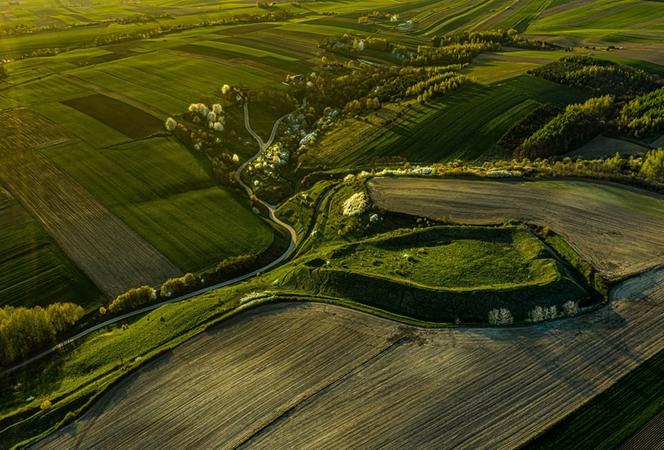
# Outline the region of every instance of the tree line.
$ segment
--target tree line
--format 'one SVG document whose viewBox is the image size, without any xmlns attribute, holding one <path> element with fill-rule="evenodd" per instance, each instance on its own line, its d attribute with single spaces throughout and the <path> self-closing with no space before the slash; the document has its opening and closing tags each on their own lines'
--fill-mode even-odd
<svg viewBox="0 0 664 450">
<path fill-rule="evenodd" d="M 530 74 L 561 84 L 579 88 L 598 96 L 605 95 L 612 95 L 619 99 L 623 99 L 645 94 L 664 85 L 664 81 L 659 78 L 640 69 L 586 56 L 570 56 L 529 71 Z"/>
<path fill-rule="evenodd" d="M 32 308 L 7 306 L 0 309 L 0 365 L 7 366 L 28 356 L 33 353 L 57 342 L 57 338 L 74 325 L 84 314 L 83 308 L 73 303 L 56 303 L 45 307 L 37 306 Z"/>
</svg>

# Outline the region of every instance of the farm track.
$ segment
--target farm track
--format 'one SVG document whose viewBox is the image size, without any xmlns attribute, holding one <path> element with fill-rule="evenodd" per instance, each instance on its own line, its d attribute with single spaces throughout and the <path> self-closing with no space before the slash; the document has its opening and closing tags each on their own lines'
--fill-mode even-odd
<svg viewBox="0 0 664 450">
<path fill-rule="evenodd" d="M 144 284 L 156 285 L 168 278 L 181 275 L 181 271 L 153 247 L 103 206 L 72 178 L 36 150 L 40 146 L 52 145 L 62 140 L 57 134 L 59 129 L 39 116 L 25 117 L 24 123 L 38 123 L 27 132 L 20 127 L 9 127 L 9 136 L 0 141 L 0 157 L 4 161 L 0 168 L 0 181 L 43 226 L 68 256 L 94 283 L 109 299 L 131 288 Z M 1 112 L 0 116 L 20 114 L 34 114 L 23 110 L 19 111 Z M 51 133 L 53 138 L 50 142 L 39 137 L 44 133 Z M 10 120 L 5 117 L 5 124 Z"/>
<path fill-rule="evenodd" d="M 664 271 L 659 270 L 625 282 L 617 290 L 610 306 L 581 317 L 522 328 L 425 330 L 404 326 L 351 310 L 319 304 L 281 304 L 262 307 L 243 314 L 186 343 L 119 383 L 80 419 L 37 444 L 36 448 L 234 448 L 238 446 L 256 448 L 406 448 L 508 448 L 520 445 L 613 384 L 616 380 L 664 347 L 661 337 L 664 327 Z"/>
<path fill-rule="evenodd" d="M 375 178 L 369 184 L 372 197 L 378 208 L 467 224 L 493 224 L 515 219 L 547 226 L 562 236 L 609 279 L 619 279 L 664 264 L 664 197 L 644 191 L 606 183 L 571 181 L 543 181 L 533 182 L 449 179 L 401 178 Z M 647 206 L 657 211 L 642 211 L 637 201 L 650 200 Z M 622 189 L 622 194 L 630 196 L 621 198 L 615 189 Z"/>
</svg>

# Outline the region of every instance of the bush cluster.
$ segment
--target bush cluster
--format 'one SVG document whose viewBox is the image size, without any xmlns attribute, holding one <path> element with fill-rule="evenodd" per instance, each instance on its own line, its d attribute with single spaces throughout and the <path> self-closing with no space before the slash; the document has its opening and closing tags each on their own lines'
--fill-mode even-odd
<svg viewBox="0 0 664 450">
<path fill-rule="evenodd" d="M 111 314 L 115 314 L 136 309 L 141 306 L 154 302 L 157 298 L 157 294 L 154 288 L 147 286 L 140 287 L 131 289 L 115 298 L 109 305 L 108 310 Z"/>
<path fill-rule="evenodd" d="M 54 303 L 45 308 L 38 306 L 32 308 L 18 307 L 9 307 L 0 308 L 0 364 L 6 366 L 31 354 L 38 350 L 55 343 L 58 336 L 75 324 L 84 314 L 84 309 L 73 303 Z"/>
<path fill-rule="evenodd" d="M 170 279 L 165 281 L 161 286 L 159 292 L 161 297 L 172 297 L 182 295 L 196 290 L 201 284 L 199 278 L 191 273 L 184 274 L 184 276 Z"/>
</svg>

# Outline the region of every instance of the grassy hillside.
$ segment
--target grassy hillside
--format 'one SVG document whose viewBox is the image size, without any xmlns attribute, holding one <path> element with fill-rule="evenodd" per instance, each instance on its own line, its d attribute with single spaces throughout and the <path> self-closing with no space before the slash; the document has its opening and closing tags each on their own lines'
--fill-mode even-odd
<svg viewBox="0 0 664 450">
<path fill-rule="evenodd" d="M 493 147 L 512 124 L 532 111 L 540 104 L 545 102 L 560 106 L 586 98 L 582 92 L 529 76 L 519 76 L 490 86 L 474 85 L 463 89 L 429 105 L 411 107 L 405 110 L 402 117 L 386 127 L 377 127 L 369 134 L 363 133 L 351 139 L 358 143 L 353 147 L 335 147 L 336 136 L 332 134 L 321 141 L 320 146 L 325 154 L 331 155 L 328 164 L 348 167 L 391 156 L 402 156 L 411 161 L 424 162 L 434 162 L 458 159 L 471 160 L 491 155 Z M 346 128 L 338 134 L 347 133 Z"/>
</svg>

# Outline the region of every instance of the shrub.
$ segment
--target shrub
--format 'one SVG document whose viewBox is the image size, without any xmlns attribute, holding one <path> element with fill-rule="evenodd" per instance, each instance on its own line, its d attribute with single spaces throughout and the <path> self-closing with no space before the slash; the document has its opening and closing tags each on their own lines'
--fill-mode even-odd
<svg viewBox="0 0 664 450">
<path fill-rule="evenodd" d="M 546 320 L 550 320 L 558 318 L 558 314 L 557 307 L 554 305 L 547 308 L 544 308 L 544 317 Z"/>
<path fill-rule="evenodd" d="M 213 271 L 206 272 L 205 277 L 211 281 L 219 282 L 231 279 L 245 274 L 257 268 L 258 260 L 257 255 L 241 255 L 227 258 L 219 263 Z"/>
<path fill-rule="evenodd" d="M 529 321 L 533 323 L 535 323 L 543 321 L 545 317 L 545 314 L 544 309 L 540 306 L 536 306 L 533 310 L 529 312 Z"/>
<path fill-rule="evenodd" d="M 143 286 L 141 287 L 132 289 L 122 294 L 112 301 L 108 308 L 108 311 L 113 314 L 133 310 L 140 306 L 150 303 L 157 298 L 155 289 L 149 286 Z"/>
<path fill-rule="evenodd" d="M 177 121 L 171 117 L 169 117 L 165 122 L 165 128 L 169 131 L 173 131 L 176 129 L 177 125 Z"/>
<path fill-rule="evenodd" d="M 199 288 L 200 281 L 193 273 L 188 273 L 181 277 L 173 278 L 165 281 L 160 288 L 160 294 L 165 297 L 168 297 L 180 295 L 194 291 L 198 286 Z"/>
<path fill-rule="evenodd" d="M 42 410 L 46 410 L 51 408 L 52 404 L 50 400 L 46 399 L 40 405 L 40 409 Z"/>
<path fill-rule="evenodd" d="M 563 312 L 565 315 L 570 317 L 575 315 L 579 313 L 578 312 L 579 307 L 578 303 L 570 300 L 570 301 L 565 302 L 563 305 Z"/>
<path fill-rule="evenodd" d="M 488 318 L 490 325 L 507 325 L 512 324 L 514 320 L 512 314 L 508 309 L 504 308 L 494 309 L 489 311 Z"/>
<path fill-rule="evenodd" d="M 651 180 L 660 179 L 664 179 L 664 149 L 651 150 L 648 154 L 647 154 L 640 171 L 642 175 L 646 178 Z"/>
</svg>

